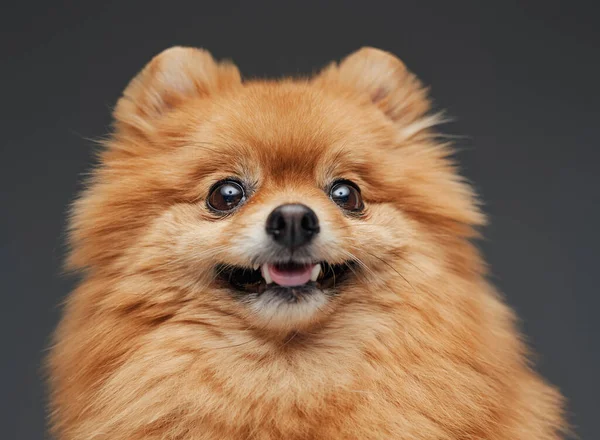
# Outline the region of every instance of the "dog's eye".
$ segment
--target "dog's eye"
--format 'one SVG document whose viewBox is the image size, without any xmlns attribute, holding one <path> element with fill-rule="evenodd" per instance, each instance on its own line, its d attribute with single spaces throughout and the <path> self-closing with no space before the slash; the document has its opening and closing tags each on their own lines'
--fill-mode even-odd
<svg viewBox="0 0 600 440">
<path fill-rule="evenodd" d="M 339 206 L 345 210 L 354 212 L 361 211 L 364 206 L 359 188 L 354 183 L 347 181 L 340 181 L 333 185 L 330 191 L 330 198 Z"/>
<path fill-rule="evenodd" d="M 209 207 L 216 211 L 223 212 L 230 211 L 239 205 L 245 198 L 245 193 L 243 187 L 237 182 L 230 180 L 216 183 L 212 189 L 207 200 Z"/>
</svg>

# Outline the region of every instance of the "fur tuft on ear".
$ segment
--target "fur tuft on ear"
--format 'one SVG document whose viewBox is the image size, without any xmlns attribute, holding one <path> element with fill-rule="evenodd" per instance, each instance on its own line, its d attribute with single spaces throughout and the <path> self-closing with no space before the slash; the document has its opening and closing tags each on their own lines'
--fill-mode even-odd
<svg viewBox="0 0 600 440">
<path fill-rule="evenodd" d="M 440 115 L 430 114 L 431 105 L 427 95 L 427 91 L 419 80 L 406 67 L 403 62 L 390 53 L 375 48 L 365 47 L 351 54 L 341 61 L 339 65 L 333 64 L 328 67 L 316 77 L 315 81 L 323 83 L 327 85 L 340 83 L 368 96 L 372 103 L 380 108 L 388 118 L 395 123 L 399 131 L 399 140 L 406 140 L 424 134 L 427 129 L 442 122 Z"/>
<path fill-rule="evenodd" d="M 161 116 L 187 99 L 206 96 L 241 83 L 240 73 L 233 64 L 226 62 L 217 63 L 208 51 L 200 49 L 185 47 L 173 47 L 165 50 L 153 58 L 133 80 L 129 83 L 117 104 L 114 114 L 118 129 L 126 130 L 131 129 L 144 133 L 151 131 L 155 123 Z"/>
</svg>

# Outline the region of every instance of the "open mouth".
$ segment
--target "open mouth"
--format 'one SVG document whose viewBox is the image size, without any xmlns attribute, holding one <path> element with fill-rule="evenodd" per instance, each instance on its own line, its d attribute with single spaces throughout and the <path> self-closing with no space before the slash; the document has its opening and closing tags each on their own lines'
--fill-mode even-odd
<svg viewBox="0 0 600 440">
<path fill-rule="evenodd" d="M 348 262 L 340 264 L 331 264 L 323 262 L 310 264 L 301 264 L 291 262 L 285 263 L 256 265 L 252 268 L 247 268 L 222 264 L 217 266 L 216 270 L 219 278 L 236 290 L 251 293 L 261 293 L 270 288 L 302 289 L 306 287 L 315 287 L 319 289 L 332 288 L 342 281 L 352 269 L 353 262 Z"/>
</svg>

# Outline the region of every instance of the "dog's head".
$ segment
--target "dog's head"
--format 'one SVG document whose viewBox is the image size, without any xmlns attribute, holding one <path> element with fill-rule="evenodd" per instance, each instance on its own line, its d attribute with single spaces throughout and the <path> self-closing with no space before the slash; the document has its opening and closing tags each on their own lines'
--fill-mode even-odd
<svg viewBox="0 0 600 440">
<path fill-rule="evenodd" d="M 72 223 L 72 267 L 86 268 L 92 276 L 110 276 L 118 280 L 111 300 L 116 304 L 145 304 L 140 310 L 163 309 L 174 315 L 212 309 L 238 318 L 247 325 L 275 329 L 302 328 L 323 320 L 346 302 L 361 301 L 378 306 L 389 285 L 407 282 L 403 269 L 433 273 L 451 257 L 442 243 L 465 239 L 482 220 L 468 187 L 459 179 L 447 157 L 449 149 L 437 142 L 430 128 L 437 123 L 421 84 L 396 57 L 376 49 L 363 49 L 309 79 L 243 82 L 233 64 L 215 62 L 206 51 L 175 47 L 157 55 L 127 87 L 115 110 L 115 130 L 85 195 L 76 203 Z"/>
</svg>

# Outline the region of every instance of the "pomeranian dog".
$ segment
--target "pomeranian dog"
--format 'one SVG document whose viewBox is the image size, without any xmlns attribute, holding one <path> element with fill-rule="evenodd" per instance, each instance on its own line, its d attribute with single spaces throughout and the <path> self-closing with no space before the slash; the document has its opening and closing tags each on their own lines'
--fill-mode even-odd
<svg viewBox="0 0 600 440">
<path fill-rule="evenodd" d="M 217 439 L 261 439 L 552 440 L 564 437 L 562 396 L 532 370 L 512 313 L 487 281 L 485 265 L 473 242 L 484 219 L 471 188 L 460 178 L 450 157 L 452 150 L 434 131 L 441 118 L 433 115 L 425 88 L 397 57 L 374 48 L 361 49 L 310 78 L 243 81 L 233 63 L 216 61 L 205 50 L 175 47 L 159 54 L 128 85 L 114 112 L 114 129 L 86 190 L 74 205 L 70 226 L 69 268 L 82 272 L 82 283 L 69 297 L 49 357 L 51 429 L 58 440 Z"/>
</svg>

